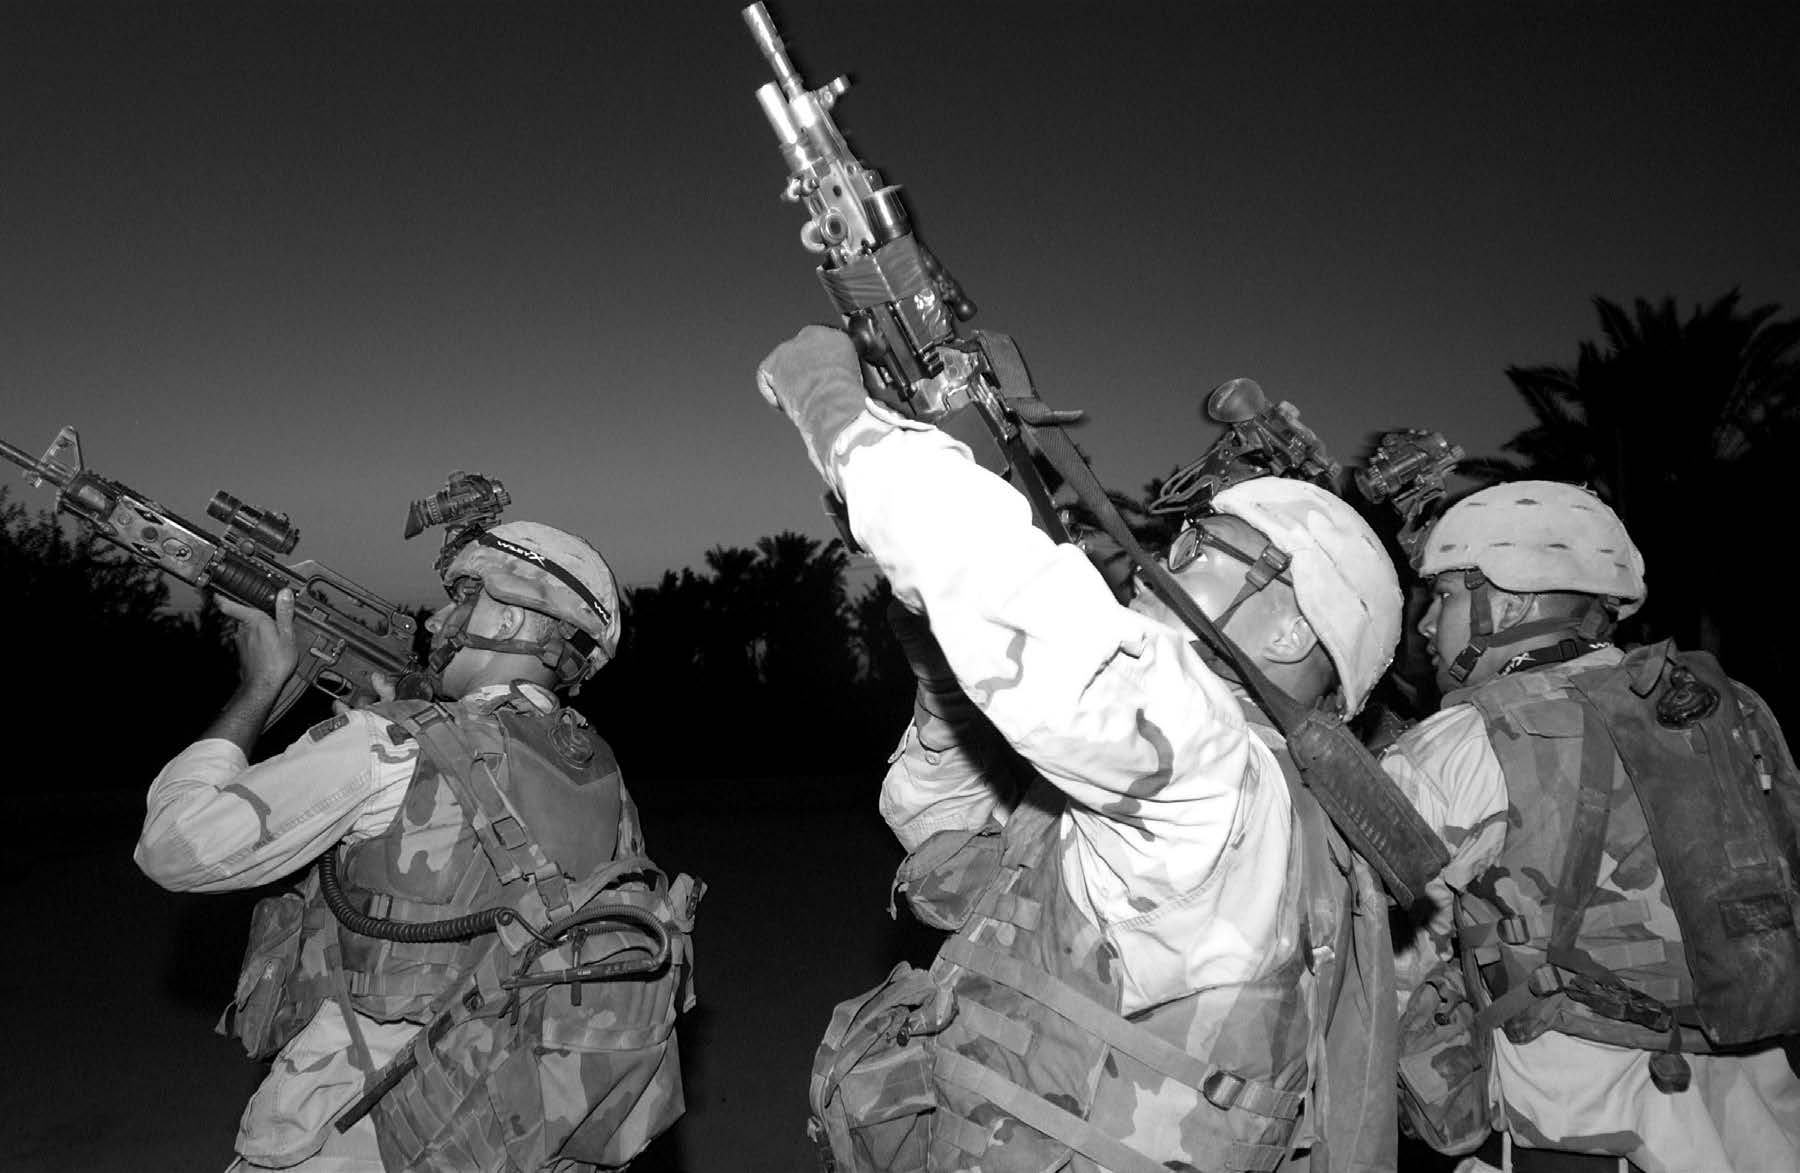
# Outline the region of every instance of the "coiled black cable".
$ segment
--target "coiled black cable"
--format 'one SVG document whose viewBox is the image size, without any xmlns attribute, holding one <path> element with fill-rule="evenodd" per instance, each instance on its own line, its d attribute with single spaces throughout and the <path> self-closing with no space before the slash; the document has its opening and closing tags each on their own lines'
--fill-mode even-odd
<svg viewBox="0 0 1800 1173">
<path fill-rule="evenodd" d="M 412 944 L 460 941 L 494 931 L 500 922 L 519 919 L 512 909 L 490 908 L 442 920 L 415 922 L 378 918 L 360 911 L 351 904 L 339 881 L 335 848 L 322 855 L 318 862 L 320 889 L 328 908 L 344 927 L 357 934 L 374 938 Z"/>
</svg>

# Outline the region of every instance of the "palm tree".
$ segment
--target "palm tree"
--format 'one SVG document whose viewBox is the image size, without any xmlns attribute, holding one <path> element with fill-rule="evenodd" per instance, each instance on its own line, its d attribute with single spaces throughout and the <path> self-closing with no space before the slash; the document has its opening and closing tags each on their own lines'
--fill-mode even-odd
<svg viewBox="0 0 1800 1173">
<path fill-rule="evenodd" d="M 1771 511 L 1790 496 L 1780 475 L 1800 435 L 1800 318 L 1779 319 L 1774 304 L 1744 310 L 1735 290 L 1681 319 L 1672 297 L 1654 305 L 1639 298 L 1629 314 L 1620 304 L 1595 297 L 1603 339 L 1581 343 L 1574 366 L 1512 366 L 1505 372 L 1537 421 L 1502 445 L 1514 458 L 1468 460 L 1461 471 L 1487 482 L 1528 477 L 1586 483 L 1615 507 L 1645 554 L 1651 591 L 1644 615 L 1644 631 L 1717 652 L 1724 641 L 1728 582 L 1750 572 L 1755 550 L 1766 549 Z"/>
</svg>

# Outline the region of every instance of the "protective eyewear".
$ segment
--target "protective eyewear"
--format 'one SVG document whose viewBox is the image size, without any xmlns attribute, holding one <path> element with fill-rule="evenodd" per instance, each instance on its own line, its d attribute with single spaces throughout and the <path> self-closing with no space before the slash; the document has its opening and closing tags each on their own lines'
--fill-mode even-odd
<svg viewBox="0 0 1800 1173">
<path fill-rule="evenodd" d="M 1259 586 L 1269 581 L 1281 582 L 1291 588 L 1294 584 L 1286 569 L 1291 560 L 1287 554 L 1268 543 L 1257 555 L 1252 555 L 1208 530 L 1196 522 L 1189 522 L 1171 543 L 1165 562 L 1168 572 L 1178 573 L 1193 564 L 1207 548 L 1213 549 L 1251 568 L 1253 572 L 1262 567 Z"/>
</svg>

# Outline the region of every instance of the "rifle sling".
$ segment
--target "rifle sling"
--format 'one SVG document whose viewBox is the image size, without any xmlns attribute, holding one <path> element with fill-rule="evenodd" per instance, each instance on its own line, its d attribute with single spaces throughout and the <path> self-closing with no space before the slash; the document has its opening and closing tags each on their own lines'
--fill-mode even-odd
<svg viewBox="0 0 1800 1173">
<path fill-rule="evenodd" d="M 1030 445 L 1046 459 L 1137 566 L 1150 590 L 1234 670 L 1249 696 L 1291 743 L 1305 727 L 1315 745 L 1329 743 L 1330 753 L 1295 755 L 1303 778 L 1351 846 L 1369 861 L 1403 907 L 1410 908 L 1424 897 L 1424 884 L 1449 862 L 1445 846 L 1366 749 L 1346 733 L 1335 738 L 1320 738 L 1326 731 L 1317 714 L 1278 689 L 1206 615 L 1160 563 L 1141 547 L 1063 427 L 1068 416 L 1052 412 L 1027 384 L 1022 390 L 1015 385 L 1004 398 Z M 1014 465 L 1022 479 L 1037 476 L 1035 466 Z"/>
</svg>

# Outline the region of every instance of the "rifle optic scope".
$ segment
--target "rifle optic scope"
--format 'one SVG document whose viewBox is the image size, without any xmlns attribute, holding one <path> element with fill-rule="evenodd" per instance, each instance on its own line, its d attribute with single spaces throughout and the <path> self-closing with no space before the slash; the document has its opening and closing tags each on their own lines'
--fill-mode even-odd
<svg viewBox="0 0 1800 1173">
<path fill-rule="evenodd" d="M 286 514 L 269 512 L 243 502 L 227 492 L 218 491 L 206 509 L 210 516 L 243 533 L 258 545 L 276 554 L 286 554 L 292 551 L 299 541 L 299 533 Z"/>
</svg>

